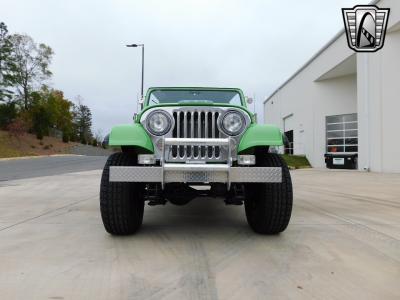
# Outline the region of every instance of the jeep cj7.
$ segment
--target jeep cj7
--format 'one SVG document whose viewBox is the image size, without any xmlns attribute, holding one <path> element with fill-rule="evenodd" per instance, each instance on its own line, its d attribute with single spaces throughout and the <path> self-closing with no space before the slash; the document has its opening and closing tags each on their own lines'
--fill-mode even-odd
<svg viewBox="0 0 400 300">
<path fill-rule="evenodd" d="M 255 116 L 247 110 L 245 98 L 241 90 L 233 88 L 150 88 L 143 100 L 143 110 L 136 115 L 132 124 L 114 126 L 108 138 L 109 147 L 120 147 L 121 151 L 113 154 L 109 157 L 103 171 L 100 190 L 100 206 L 102 219 L 107 232 L 117 235 L 134 234 L 142 224 L 145 200 L 150 205 L 165 204 L 167 201 L 176 205 L 184 205 L 197 196 L 224 197 L 226 204 L 244 205 L 248 223 L 255 232 L 265 234 L 276 234 L 285 230 L 289 222 L 292 208 L 292 184 L 288 167 L 278 154 L 270 153 L 270 146 L 283 146 L 283 135 L 276 126 L 256 124 Z"/>
</svg>

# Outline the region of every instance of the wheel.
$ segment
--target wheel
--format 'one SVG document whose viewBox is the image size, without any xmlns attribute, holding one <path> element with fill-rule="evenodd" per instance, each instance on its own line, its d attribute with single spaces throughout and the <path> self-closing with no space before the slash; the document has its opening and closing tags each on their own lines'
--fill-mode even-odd
<svg viewBox="0 0 400 300">
<path fill-rule="evenodd" d="M 282 167 L 282 183 L 255 183 L 245 185 L 245 209 L 248 225 L 256 232 L 262 234 L 276 234 L 285 230 L 288 225 L 291 216 L 293 197 L 291 177 L 287 166 L 283 159 L 277 154 L 267 153 L 266 149 L 257 149 L 256 154 L 256 165 L 266 167 Z"/>
<path fill-rule="evenodd" d="M 136 156 L 125 153 L 116 153 L 109 156 L 102 173 L 100 189 L 100 208 L 102 220 L 106 231 L 111 234 L 116 235 L 126 235 L 135 233 L 140 227 L 143 221 L 144 205 L 144 200 L 143 196 L 144 184 L 140 183 L 113 182 L 109 182 L 109 172 L 110 166 L 131 166 L 136 165 Z"/>
</svg>

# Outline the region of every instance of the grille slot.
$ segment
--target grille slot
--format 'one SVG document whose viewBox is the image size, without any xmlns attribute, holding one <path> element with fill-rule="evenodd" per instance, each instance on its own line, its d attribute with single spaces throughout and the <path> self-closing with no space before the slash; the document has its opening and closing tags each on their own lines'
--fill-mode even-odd
<svg viewBox="0 0 400 300">
<path fill-rule="evenodd" d="M 172 138 L 220 138 L 220 133 L 217 124 L 217 120 L 220 114 L 219 112 L 215 111 L 193 110 L 187 111 L 186 109 L 181 111 L 174 111 L 173 116 L 175 123 L 172 133 Z M 171 159 L 176 160 L 196 159 L 205 160 L 217 160 L 221 159 L 221 151 L 220 146 L 171 146 Z"/>
</svg>

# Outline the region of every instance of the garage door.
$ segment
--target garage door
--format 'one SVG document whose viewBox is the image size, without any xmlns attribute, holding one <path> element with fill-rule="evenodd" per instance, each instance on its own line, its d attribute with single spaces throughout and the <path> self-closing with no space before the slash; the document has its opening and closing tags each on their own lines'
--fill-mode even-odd
<svg viewBox="0 0 400 300">
<path fill-rule="evenodd" d="M 326 152 L 332 154 L 338 153 L 343 154 L 354 154 L 358 153 L 358 131 L 357 114 L 347 114 L 343 115 L 327 116 L 326 119 Z"/>
</svg>

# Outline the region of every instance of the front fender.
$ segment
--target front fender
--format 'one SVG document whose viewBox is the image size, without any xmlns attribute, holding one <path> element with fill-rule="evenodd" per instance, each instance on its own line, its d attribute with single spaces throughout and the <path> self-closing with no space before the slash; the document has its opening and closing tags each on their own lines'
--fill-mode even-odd
<svg viewBox="0 0 400 300">
<path fill-rule="evenodd" d="M 141 148 L 146 150 L 154 154 L 154 147 L 152 142 L 149 136 L 141 124 L 133 123 L 135 124 L 127 124 L 114 126 L 111 131 L 109 139 L 109 146 L 132 146 Z"/>
<path fill-rule="evenodd" d="M 282 134 L 279 128 L 273 125 L 265 124 L 252 124 L 247 130 L 241 139 L 239 145 L 238 149 L 238 153 L 257 146 L 279 146 L 283 145 L 283 141 Z"/>
</svg>

